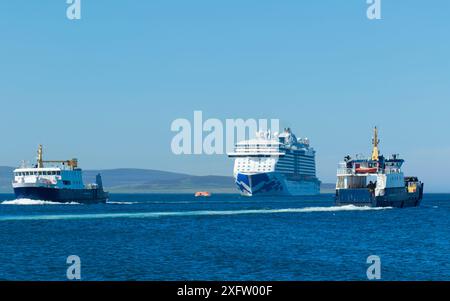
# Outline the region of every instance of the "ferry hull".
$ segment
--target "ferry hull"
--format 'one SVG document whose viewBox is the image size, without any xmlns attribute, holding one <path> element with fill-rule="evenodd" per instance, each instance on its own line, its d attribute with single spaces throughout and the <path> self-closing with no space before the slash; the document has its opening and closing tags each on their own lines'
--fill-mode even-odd
<svg viewBox="0 0 450 301">
<path fill-rule="evenodd" d="M 391 207 L 398 208 L 415 207 L 419 206 L 423 197 L 423 183 L 417 190 L 418 191 L 409 194 L 405 188 L 387 188 L 382 196 L 375 196 L 367 189 L 339 189 L 336 191 L 335 202 L 336 206 L 353 205 L 357 206 L 380 207 Z"/>
<path fill-rule="evenodd" d="M 17 199 L 25 199 L 40 200 L 64 203 L 76 202 L 77 203 L 86 204 L 105 203 L 108 198 L 108 193 L 103 191 L 102 189 L 64 189 L 41 187 L 17 187 L 13 189 Z"/>
<path fill-rule="evenodd" d="M 317 180 L 303 180 L 295 181 L 286 179 L 286 177 L 281 174 L 273 172 L 274 173 L 266 173 L 248 174 L 238 173 L 236 176 L 236 184 L 242 195 L 247 196 L 305 196 L 318 195 L 320 192 L 320 182 Z"/>
</svg>

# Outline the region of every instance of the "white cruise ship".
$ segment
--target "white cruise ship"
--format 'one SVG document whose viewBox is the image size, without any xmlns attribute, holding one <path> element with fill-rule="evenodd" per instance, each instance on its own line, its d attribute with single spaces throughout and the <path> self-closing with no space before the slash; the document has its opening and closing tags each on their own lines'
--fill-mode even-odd
<svg viewBox="0 0 450 301">
<path fill-rule="evenodd" d="M 320 182 L 316 176 L 315 155 L 315 150 L 311 147 L 308 138 L 299 138 L 298 140 L 288 127 L 282 134 L 267 132 L 258 132 L 255 139 L 240 142 L 236 144 L 235 151 L 227 155 L 235 159 L 234 170 L 234 175 L 236 183 L 242 195 L 248 196 L 261 195 L 290 195 L 294 196 L 311 195 L 316 195 L 320 193 Z"/>
</svg>

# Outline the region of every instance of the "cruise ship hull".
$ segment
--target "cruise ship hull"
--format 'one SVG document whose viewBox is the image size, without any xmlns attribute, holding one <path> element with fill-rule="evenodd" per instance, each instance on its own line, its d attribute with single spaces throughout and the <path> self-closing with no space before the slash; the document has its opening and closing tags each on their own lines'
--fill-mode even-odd
<svg viewBox="0 0 450 301">
<path fill-rule="evenodd" d="M 372 192 L 368 189 L 339 189 L 336 191 L 335 202 L 338 206 L 349 205 L 375 207 L 391 207 L 398 208 L 415 207 L 419 206 L 423 197 L 423 183 L 414 193 L 410 193 L 404 188 L 386 188 L 383 196 L 374 196 Z"/>
<path fill-rule="evenodd" d="M 84 204 L 106 203 L 108 197 L 108 193 L 103 191 L 103 189 L 65 189 L 42 187 L 17 187 L 13 189 L 17 199 L 27 199 L 49 201 L 63 203 L 67 203 L 74 202 Z"/>
<path fill-rule="evenodd" d="M 318 195 L 320 192 L 320 182 L 317 180 L 290 180 L 280 173 L 273 172 L 271 173 L 262 173 L 250 174 L 238 173 L 236 176 L 236 184 L 242 195 L 247 196 L 303 196 Z"/>
</svg>

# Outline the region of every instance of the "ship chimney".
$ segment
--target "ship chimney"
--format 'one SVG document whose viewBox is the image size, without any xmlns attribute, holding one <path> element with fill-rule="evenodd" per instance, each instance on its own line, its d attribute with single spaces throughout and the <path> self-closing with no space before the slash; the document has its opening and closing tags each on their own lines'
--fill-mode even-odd
<svg viewBox="0 0 450 301">
<path fill-rule="evenodd" d="M 43 164 L 43 149 L 42 145 L 39 145 L 38 152 L 37 162 L 38 168 L 42 168 L 44 167 Z"/>
</svg>

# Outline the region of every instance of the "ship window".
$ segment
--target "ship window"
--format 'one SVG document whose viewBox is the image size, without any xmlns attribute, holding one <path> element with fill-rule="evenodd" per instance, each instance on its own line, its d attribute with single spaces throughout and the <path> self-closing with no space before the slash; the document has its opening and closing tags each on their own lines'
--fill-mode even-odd
<svg viewBox="0 0 450 301">
<path fill-rule="evenodd" d="M 71 185 L 71 181 L 64 180 L 63 183 L 65 185 Z"/>
<path fill-rule="evenodd" d="M 58 176 L 59 175 L 62 173 L 59 171 L 56 172 Z"/>
</svg>

